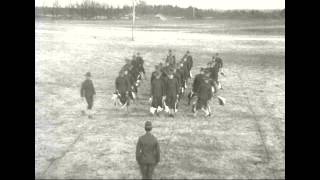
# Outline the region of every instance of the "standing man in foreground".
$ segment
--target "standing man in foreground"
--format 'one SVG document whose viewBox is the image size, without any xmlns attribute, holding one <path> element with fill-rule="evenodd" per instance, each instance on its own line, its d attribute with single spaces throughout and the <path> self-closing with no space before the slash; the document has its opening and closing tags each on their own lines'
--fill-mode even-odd
<svg viewBox="0 0 320 180">
<path fill-rule="evenodd" d="M 145 125 L 145 129 L 146 133 L 145 135 L 139 137 L 136 148 L 136 160 L 139 164 L 143 180 L 144 179 L 152 179 L 152 176 L 155 166 L 159 163 L 160 159 L 160 149 L 159 144 L 156 138 L 150 132 L 152 129 L 152 124 L 150 121 L 146 121 Z"/>
<path fill-rule="evenodd" d="M 80 93 L 81 97 L 86 100 L 87 104 L 87 110 L 88 118 L 92 119 L 92 114 L 91 110 L 93 106 L 94 96 L 96 94 L 95 89 L 93 85 L 93 83 L 91 79 L 91 74 L 92 73 L 88 72 L 84 75 L 86 76 L 86 80 L 82 83 Z M 82 111 L 83 116 L 84 115 L 86 114 L 85 111 Z"/>
</svg>

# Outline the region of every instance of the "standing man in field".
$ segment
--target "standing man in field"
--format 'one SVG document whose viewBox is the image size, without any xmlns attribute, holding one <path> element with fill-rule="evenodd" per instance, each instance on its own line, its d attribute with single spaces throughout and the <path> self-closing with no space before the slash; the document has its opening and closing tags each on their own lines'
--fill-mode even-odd
<svg viewBox="0 0 320 180">
<path fill-rule="evenodd" d="M 166 93 L 165 102 L 169 109 L 169 117 L 174 117 L 174 114 L 176 109 L 177 99 L 179 96 L 179 84 L 176 78 L 175 79 L 172 71 L 169 71 L 168 75 L 168 79 L 166 83 Z"/>
<path fill-rule="evenodd" d="M 169 50 L 168 54 L 169 53 L 166 58 L 166 62 L 167 66 L 170 66 L 171 67 L 175 65 L 176 63 L 176 59 L 174 55 L 173 56 L 172 51 L 170 48 Z"/>
<path fill-rule="evenodd" d="M 198 110 L 200 110 L 200 109 L 204 111 L 206 117 L 211 116 L 211 112 L 209 104 L 209 100 L 211 99 L 213 95 L 212 91 L 212 87 L 209 83 L 209 79 L 207 78 L 205 78 L 204 81 L 205 82 L 201 84 L 197 91 L 197 94 L 198 98 L 197 102 L 193 107 L 194 116 L 196 117 Z"/>
<path fill-rule="evenodd" d="M 133 68 L 132 63 L 130 59 L 126 58 L 125 61 L 125 65 L 121 68 L 120 72 L 124 72 L 125 70 L 129 70 L 128 71 L 132 69 Z"/>
<path fill-rule="evenodd" d="M 211 83 L 211 84 L 214 88 L 215 95 L 218 91 L 218 81 L 219 67 L 220 66 L 216 65 L 216 63 L 214 59 L 214 56 L 213 59 L 210 69 L 209 67 L 210 73 L 210 79 L 212 80 Z"/>
<path fill-rule="evenodd" d="M 162 71 L 161 73 L 160 66 L 159 65 L 155 65 L 155 70 L 152 72 L 150 80 L 151 79 L 151 81 L 150 81 L 152 84 L 153 78 L 154 80 L 156 76 L 156 72 L 157 74 L 159 72 L 161 76 Z"/>
<path fill-rule="evenodd" d="M 182 82 L 181 80 L 182 85 L 181 85 L 184 90 L 187 88 L 187 81 L 189 72 L 188 72 L 186 60 L 183 60 L 180 64 L 180 71 L 182 74 Z"/>
<path fill-rule="evenodd" d="M 221 58 L 219 57 L 219 53 L 216 53 L 215 56 L 215 62 L 219 69 L 219 70 L 223 68 L 223 62 Z"/>
<path fill-rule="evenodd" d="M 161 78 L 161 73 L 158 71 L 156 71 L 155 74 L 155 78 L 152 80 L 151 85 L 151 103 L 150 112 L 154 115 L 155 113 L 158 117 L 159 116 L 159 112 L 162 111 L 163 107 L 163 105 L 162 103 L 164 99 L 165 93 L 165 86 L 164 82 Z"/>
<path fill-rule="evenodd" d="M 188 72 L 187 75 L 187 79 L 191 78 L 191 70 L 193 66 L 193 59 L 191 55 L 190 56 L 190 51 L 188 50 L 185 55 L 184 55 L 182 59 L 185 64 L 186 68 Z"/>
<path fill-rule="evenodd" d="M 120 101 L 123 106 L 126 105 L 128 108 L 129 104 L 129 99 L 130 83 L 128 79 L 127 79 L 125 75 L 125 70 L 124 72 L 120 72 L 118 77 L 117 77 L 115 82 L 116 90 L 117 94 L 119 94 Z"/>
<path fill-rule="evenodd" d="M 142 76 L 141 72 L 142 73 L 143 73 L 144 78 L 145 76 L 145 70 L 143 64 L 144 66 L 144 61 L 142 57 L 141 57 L 139 52 L 137 52 L 136 60 L 138 65 L 138 68 L 139 72 L 141 75 Z"/>
<path fill-rule="evenodd" d="M 93 106 L 94 98 L 95 93 L 96 95 L 95 89 L 93 83 L 91 79 L 91 74 L 92 73 L 88 72 L 85 74 L 86 80 L 82 83 L 81 87 L 80 94 L 83 100 L 84 99 L 85 99 L 87 103 L 87 110 L 88 118 L 94 118 L 92 117 L 92 113 L 91 111 Z M 83 116 L 84 115 L 86 114 L 85 111 L 82 111 Z"/>
<path fill-rule="evenodd" d="M 188 96 L 188 105 L 190 105 L 190 102 L 193 97 L 197 95 L 196 93 L 197 93 L 199 88 L 202 83 L 204 83 L 205 74 L 204 69 L 205 68 L 201 68 L 200 70 L 200 74 L 197 74 L 194 79 L 193 86 L 192 84 L 192 89 Z"/>
<path fill-rule="evenodd" d="M 220 72 L 223 76 L 224 75 L 223 68 L 223 62 L 221 58 L 219 57 L 219 53 L 216 53 L 215 58 L 215 66 L 217 66 L 216 69 L 218 72 L 217 76 L 217 80 L 216 83 L 217 81 L 217 86 L 221 88 L 219 89 L 222 89 L 222 87 L 218 79 L 219 78 L 219 74 Z"/>
<path fill-rule="evenodd" d="M 152 175 L 155 167 L 160 161 L 160 149 L 158 141 L 156 137 L 149 132 L 152 130 L 152 124 L 150 121 L 146 121 L 145 126 L 145 128 L 146 134 L 140 137 L 139 138 L 136 147 L 136 160 L 139 164 L 143 180 L 144 179 L 152 179 Z"/>
</svg>

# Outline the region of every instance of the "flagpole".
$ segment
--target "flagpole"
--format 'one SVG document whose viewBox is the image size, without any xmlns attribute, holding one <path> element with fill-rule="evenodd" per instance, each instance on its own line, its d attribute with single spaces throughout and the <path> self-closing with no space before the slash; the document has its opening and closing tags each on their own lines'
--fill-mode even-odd
<svg viewBox="0 0 320 180">
<path fill-rule="evenodd" d="M 134 29 L 135 13 L 135 7 L 134 0 L 132 0 L 133 6 L 132 19 L 132 41 L 134 41 L 133 31 Z"/>
</svg>

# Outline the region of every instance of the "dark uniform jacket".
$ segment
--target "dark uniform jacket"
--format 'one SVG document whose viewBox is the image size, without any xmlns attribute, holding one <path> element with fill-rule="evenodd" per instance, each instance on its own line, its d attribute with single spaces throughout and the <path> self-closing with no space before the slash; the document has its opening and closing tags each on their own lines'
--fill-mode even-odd
<svg viewBox="0 0 320 180">
<path fill-rule="evenodd" d="M 156 70 L 152 72 L 150 80 L 151 79 L 150 83 L 151 81 L 151 84 L 154 78 L 155 80 L 156 74 L 157 73 L 161 73 L 161 71 L 158 71 Z"/>
<path fill-rule="evenodd" d="M 132 62 L 126 64 L 121 68 L 120 72 L 124 72 L 126 70 L 131 71 L 129 70 L 133 67 L 131 63 Z"/>
<path fill-rule="evenodd" d="M 217 67 L 218 65 L 218 69 L 222 68 L 223 66 L 223 62 L 221 58 L 220 57 L 216 57 L 218 58 L 215 58 L 216 64 Z"/>
<path fill-rule="evenodd" d="M 176 60 L 174 55 L 170 55 L 172 56 L 168 55 L 166 59 L 166 63 L 169 63 L 169 65 L 175 65 L 176 64 Z"/>
<path fill-rule="evenodd" d="M 157 164 L 160 160 L 160 149 L 159 144 L 156 138 L 149 132 L 146 133 L 146 134 L 140 137 L 139 136 L 138 142 L 136 148 L 136 159 L 139 164 Z"/>
<path fill-rule="evenodd" d="M 187 62 L 186 60 L 187 64 L 186 63 L 187 67 L 188 71 L 190 71 L 193 66 L 193 61 L 192 56 L 188 55 L 190 56 L 187 56 Z"/>
<path fill-rule="evenodd" d="M 189 72 L 187 68 L 187 64 L 188 63 L 184 62 L 182 67 L 179 69 L 181 70 L 183 75 L 183 79 L 186 80 L 188 78 L 189 78 L 190 73 Z"/>
<path fill-rule="evenodd" d="M 93 84 L 92 80 L 87 79 L 82 83 L 80 93 L 81 97 L 88 97 L 92 96 L 96 94 L 95 89 L 93 85 Z"/>
<path fill-rule="evenodd" d="M 134 81 L 138 80 L 138 77 L 140 73 L 139 74 L 139 69 L 135 67 L 134 66 L 128 74 L 128 75 L 133 77 L 130 77 L 130 80 L 136 82 Z"/>
<path fill-rule="evenodd" d="M 134 86 L 136 81 L 136 79 L 132 73 L 132 71 L 130 71 L 130 73 L 129 71 L 127 75 L 125 75 L 125 79 L 126 77 L 129 82 L 130 84 L 129 88 L 130 87 L 131 89 L 131 86 Z"/>
<path fill-rule="evenodd" d="M 218 67 L 220 66 L 215 65 L 214 67 L 210 68 L 210 74 L 211 72 L 210 77 L 210 78 L 215 81 L 219 80 L 218 79 L 219 68 Z"/>
<path fill-rule="evenodd" d="M 124 76 L 120 76 L 116 78 L 116 83 L 115 81 L 116 88 L 120 93 L 124 93 L 130 90 L 130 83 L 128 79 Z"/>
<path fill-rule="evenodd" d="M 138 66 L 138 68 L 139 72 L 143 72 L 145 75 L 145 71 L 143 66 L 144 64 L 144 60 L 141 58 L 143 57 L 137 56 L 136 59 Z"/>
<path fill-rule="evenodd" d="M 206 83 L 202 83 L 199 88 L 197 92 L 199 99 L 207 100 L 211 99 L 212 95 L 213 95 L 212 92 L 212 86 L 210 84 Z"/>
<path fill-rule="evenodd" d="M 133 59 L 131 62 L 131 63 L 133 67 L 134 68 L 138 68 L 139 66 L 137 59 Z"/>
<path fill-rule="evenodd" d="M 204 83 L 204 74 L 198 74 L 197 76 L 196 74 L 193 84 L 193 90 L 192 88 L 193 92 L 198 92 L 198 90 L 201 84 Z"/>
<path fill-rule="evenodd" d="M 176 78 L 172 78 L 174 79 L 168 79 L 166 83 L 166 96 L 176 96 L 179 92 L 179 88 L 180 90 L 178 82 Z"/>
<path fill-rule="evenodd" d="M 174 73 L 174 78 L 177 79 L 179 88 L 181 87 L 182 83 L 182 74 L 181 76 L 180 72 L 176 71 L 176 73 Z"/>
<path fill-rule="evenodd" d="M 164 82 L 161 78 L 157 79 L 155 77 L 151 83 L 151 96 L 156 97 L 160 97 L 165 96 L 165 89 Z"/>
</svg>

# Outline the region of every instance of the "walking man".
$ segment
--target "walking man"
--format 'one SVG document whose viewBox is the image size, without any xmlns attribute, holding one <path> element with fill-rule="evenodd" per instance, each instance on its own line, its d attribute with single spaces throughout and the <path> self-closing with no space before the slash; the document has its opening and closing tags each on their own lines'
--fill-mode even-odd
<svg viewBox="0 0 320 180">
<path fill-rule="evenodd" d="M 144 66 L 144 61 L 142 57 L 141 57 L 139 52 L 137 52 L 136 61 L 137 61 L 139 73 L 143 73 L 144 78 L 145 76 L 145 70 L 143 64 Z M 142 77 L 142 74 L 141 75 Z"/>
<path fill-rule="evenodd" d="M 125 74 L 126 71 L 122 72 L 120 72 L 118 77 L 117 77 L 115 82 L 116 90 L 117 94 L 119 94 L 120 101 L 123 106 L 126 105 L 128 108 L 129 103 L 129 99 L 130 83 L 128 79 Z"/>
<path fill-rule="evenodd" d="M 91 111 L 93 106 L 94 96 L 96 94 L 95 89 L 93 83 L 91 79 L 91 74 L 92 73 L 88 72 L 85 74 L 86 80 L 82 83 L 80 92 L 82 99 L 85 99 L 87 103 L 87 110 L 88 118 L 94 118 L 92 117 L 92 113 Z M 83 116 L 84 115 L 86 114 L 85 111 L 82 111 Z"/>
<path fill-rule="evenodd" d="M 139 137 L 136 147 L 136 160 L 139 164 L 143 180 L 144 179 L 152 179 L 152 175 L 155 167 L 160 161 L 160 149 L 158 141 L 156 137 L 149 132 L 152 130 L 152 124 L 150 121 L 146 121 L 145 124 L 145 131 L 146 131 L 145 135 Z"/>
<path fill-rule="evenodd" d="M 169 109 L 169 117 L 174 117 L 174 115 L 176 108 L 177 100 L 179 96 L 179 85 L 178 81 L 174 76 L 172 71 L 169 71 L 168 75 L 168 79 L 166 83 L 166 93 L 165 102 Z"/>
<path fill-rule="evenodd" d="M 204 73 L 204 68 L 201 68 L 200 70 L 200 74 L 197 74 L 194 79 L 194 81 L 192 85 L 192 89 L 188 96 L 188 105 L 190 105 L 191 100 L 195 95 L 196 97 L 196 93 L 197 93 L 200 86 L 204 81 L 205 76 Z"/>
<path fill-rule="evenodd" d="M 169 49 L 169 53 L 167 57 L 166 58 L 166 64 L 171 67 L 172 65 L 173 67 L 176 63 L 176 59 L 174 55 L 173 56 L 172 51 L 173 50 Z"/>
<path fill-rule="evenodd" d="M 182 60 L 184 63 L 186 67 L 188 73 L 187 74 L 187 79 L 191 78 L 192 74 L 191 76 L 191 70 L 193 66 L 193 59 L 191 55 L 190 56 L 190 52 L 189 49 L 183 57 Z"/>
<path fill-rule="evenodd" d="M 212 91 L 212 87 L 209 83 L 209 79 L 207 78 L 205 78 L 204 81 L 205 82 L 201 84 L 197 92 L 198 99 L 197 102 L 195 106 L 193 106 L 194 116 L 196 116 L 199 109 L 203 110 L 205 112 L 205 116 L 211 116 L 211 112 L 210 108 L 209 103 L 208 103 L 210 99 L 211 99 L 213 95 Z"/>
<path fill-rule="evenodd" d="M 161 73 L 157 71 L 155 73 L 155 78 L 152 80 L 151 85 L 151 103 L 150 112 L 154 115 L 155 113 L 158 117 L 159 116 L 159 112 L 163 110 L 163 106 L 162 102 L 164 98 L 165 95 L 164 82 L 161 78 Z"/>
</svg>

